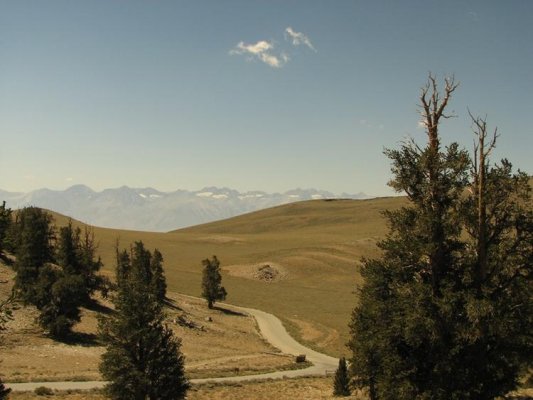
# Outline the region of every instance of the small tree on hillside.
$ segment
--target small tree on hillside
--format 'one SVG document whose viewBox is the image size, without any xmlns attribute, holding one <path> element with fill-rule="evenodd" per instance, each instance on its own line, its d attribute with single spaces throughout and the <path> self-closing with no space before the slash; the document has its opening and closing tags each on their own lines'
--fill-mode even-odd
<svg viewBox="0 0 533 400">
<path fill-rule="evenodd" d="M 64 272 L 56 266 L 52 265 L 47 265 L 40 270 L 35 292 L 34 303 L 40 312 L 38 319 L 39 323 L 44 329 L 48 330 L 51 336 L 62 339 L 67 337 L 71 332 L 71 328 L 75 323 L 80 321 L 80 305 L 83 303 L 84 283 L 80 275 L 69 274 Z"/>
<path fill-rule="evenodd" d="M 339 364 L 335 374 L 334 383 L 334 390 L 333 392 L 334 396 L 348 396 L 351 394 L 350 385 L 350 381 L 348 373 L 347 365 L 346 361 L 344 357 L 339 359 Z"/>
<path fill-rule="evenodd" d="M 163 258 L 161 254 L 156 248 L 153 253 L 151 261 L 152 281 L 152 286 L 155 294 L 158 299 L 162 302 L 166 299 L 166 292 L 167 288 L 166 281 L 163 268 Z"/>
<path fill-rule="evenodd" d="M 7 236 L 12 220 L 12 213 L 11 209 L 6 207 L 6 203 L 4 200 L 0 208 L 0 256 L 4 250 L 5 243 Z"/>
<path fill-rule="evenodd" d="M 105 389 L 112 399 L 128 400 L 133 399 L 170 400 L 183 399 L 189 386 L 184 370 L 184 358 L 180 351 L 181 341 L 173 336 L 172 330 L 164 324 L 163 304 L 154 292 L 152 280 L 150 279 L 152 258 L 150 252 L 146 250 L 141 241 L 132 246 L 131 255 L 124 251 L 117 251 L 117 292 L 113 299 L 115 306 L 115 312 L 109 316 L 99 319 L 99 333 L 108 350 L 103 354 L 100 367 L 103 377 L 110 382 Z"/>
<path fill-rule="evenodd" d="M 92 294 L 106 284 L 106 280 L 97 274 L 102 265 L 100 258 L 96 259 L 96 247 L 93 231 L 86 226 L 84 232 L 79 228 L 73 228 L 71 220 L 67 225 L 60 228 L 59 233 L 58 241 L 56 245 L 56 262 L 66 274 L 79 277 L 83 283 L 81 290 L 80 296 L 82 303 L 89 303 Z"/>
<path fill-rule="evenodd" d="M 46 212 L 41 209 L 34 207 L 28 207 L 21 210 L 18 214 L 15 221 L 16 229 L 16 240 L 15 247 L 17 259 L 14 266 L 17 273 L 15 280 L 15 289 L 22 300 L 27 304 L 35 304 L 36 285 L 39 277 L 40 269 L 53 260 L 53 249 L 52 242 L 54 235 L 52 224 L 52 217 Z"/>
<path fill-rule="evenodd" d="M 207 300 L 209 309 L 213 308 L 215 301 L 225 300 L 227 293 L 225 289 L 221 284 L 222 279 L 220 271 L 220 263 L 215 255 L 212 260 L 208 259 L 204 259 L 202 263 L 204 267 L 202 282 L 202 296 Z"/>
</svg>

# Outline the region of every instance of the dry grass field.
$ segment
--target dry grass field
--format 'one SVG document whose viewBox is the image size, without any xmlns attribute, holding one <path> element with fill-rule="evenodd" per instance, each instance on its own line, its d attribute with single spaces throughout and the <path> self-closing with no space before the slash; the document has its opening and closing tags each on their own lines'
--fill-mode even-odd
<svg viewBox="0 0 533 400">
<path fill-rule="evenodd" d="M 186 371 L 190 378 L 243 375 L 297 368 L 293 357 L 284 355 L 264 341 L 257 331 L 255 320 L 251 317 L 220 309 L 209 310 L 203 301 L 197 300 L 184 296 L 170 294 L 174 306 L 167 308 L 168 322 L 177 336 L 182 339 L 182 350 L 186 357 Z M 0 374 L 5 381 L 15 382 L 38 381 L 85 380 L 101 380 L 98 367 L 103 349 L 97 341 L 97 314 L 110 311 L 109 304 L 100 299 L 100 306 L 98 310 L 83 309 L 82 321 L 75 326 L 76 340 L 69 343 L 56 342 L 47 337 L 35 321 L 38 314 L 34 307 L 20 307 L 14 311 L 14 319 L 7 324 L 7 330 L 2 333 Z M 11 281 L 14 273 L 2 265 L 0 269 L 0 281 Z M 10 290 L 10 284 L 2 284 L 0 288 L 0 298 L 5 298 Z"/>
<path fill-rule="evenodd" d="M 322 378 L 301 378 L 271 381 L 253 382 L 234 384 L 211 384 L 193 385 L 187 396 L 188 400 L 264 400 L 270 400 L 274 398 L 278 400 L 292 400 L 296 399 L 315 400 L 331 400 L 340 398 L 332 395 L 333 377 L 324 377 Z M 52 398 L 59 400 L 104 400 L 107 398 L 99 391 L 93 391 L 79 392 L 73 391 L 71 392 L 56 392 Z M 506 396 L 507 400 L 528 400 L 533 399 L 533 390 L 526 389 Z M 11 400 L 17 400 L 43 399 L 43 396 L 39 396 L 32 392 L 26 393 L 12 393 Z M 350 396 L 342 398 L 354 400 L 368 400 L 368 396 L 360 392 L 354 393 Z"/>
<path fill-rule="evenodd" d="M 200 296 L 201 260 L 216 254 L 223 268 L 223 283 L 227 290 L 229 303 L 265 310 L 278 316 L 294 336 L 312 347 L 336 356 L 346 353 L 345 345 L 348 335 L 348 324 L 356 299 L 353 293 L 359 278 L 358 271 L 361 256 L 373 256 L 377 254 L 375 243 L 385 235 L 387 228 L 382 214 L 383 210 L 400 208 L 406 199 L 397 197 L 366 200 L 318 200 L 294 203 L 256 212 L 225 220 L 166 233 L 141 232 L 95 228 L 100 253 L 105 264 L 104 272 L 112 274 L 114 262 L 114 247 L 117 239 L 124 248 L 141 239 L 149 249 L 158 248 L 165 258 L 165 271 L 170 291 Z M 263 279 L 257 269 L 269 265 L 280 273 L 274 279 Z M 57 225 L 67 223 L 67 218 L 54 214 Z"/>
<path fill-rule="evenodd" d="M 235 384 L 212 384 L 194 385 L 187 394 L 187 400 L 246 400 L 250 399 L 259 400 L 269 400 L 273 398 L 281 400 L 295 399 L 316 400 L 334 399 L 339 397 L 332 396 L 332 378 L 299 378 L 279 381 L 252 382 Z M 89 392 L 56 392 L 52 398 L 59 400 L 104 400 L 105 398 L 99 391 L 91 391 Z M 12 400 L 42 399 L 42 396 L 38 396 L 34 393 L 31 392 L 27 393 L 15 393 L 11 396 Z M 355 395 L 344 399 L 352 399 L 362 400 L 367 398 L 360 395 Z"/>
<path fill-rule="evenodd" d="M 250 399 L 259 400 L 270 400 L 274 398 L 281 400 L 295 399 L 316 400 L 337 399 L 332 394 L 332 377 L 325 378 L 302 378 L 271 381 L 251 382 L 235 384 L 211 384 L 193 385 L 187 396 L 187 400 L 246 400 Z M 56 392 L 52 398 L 60 400 L 103 400 L 107 398 L 99 391 L 91 391 L 89 392 Z M 11 396 L 12 400 L 42 399 L 43 397 L 30 392 L 28 393 L 16 393 Z M 360 395 L 353 395 L 344 399 L 363 400 L 367 397 Z"/>
</svg>

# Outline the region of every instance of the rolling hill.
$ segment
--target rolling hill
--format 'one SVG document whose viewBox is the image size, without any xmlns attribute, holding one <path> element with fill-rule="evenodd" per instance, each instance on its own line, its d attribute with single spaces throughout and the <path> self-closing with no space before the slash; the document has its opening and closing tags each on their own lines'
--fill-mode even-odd
<svg viewBox="0 0 533 400">
<path fill-rule="evenodd" d="M 192 295 L 199 295 L 202 269 L 201 260 L 216 254 L 223 268 L 223 283 L 228 292 L 227 302 L 272 312 L 283 320 L 290 332 L 304 342 L 333 355 L 341 355 L 345 350 L 350 314 L 356 300 L 353 292 L 359 280 L 358 271 L 360 257 L 377 255 L 376 242 L 387 233 L 382 211 L 399 208 L 406 203 L 403 197 L 366 200 L 314 200 L 288 204 L 220 221 L 165 233 L 159 233 L 95 228 L 100 253 L 105 264 L 104 273 L 112 274 L 114 262 L 114 250 L 117 239 L 122 248 L 137 240 L 142 240 L 149 249 L 158 248 L 165 258 L 165 271 L 169 287 L 173 290 Z M 67 217 L 54 213 L 56 224 L 62 225 L 69 221 Z"/>
</svg>

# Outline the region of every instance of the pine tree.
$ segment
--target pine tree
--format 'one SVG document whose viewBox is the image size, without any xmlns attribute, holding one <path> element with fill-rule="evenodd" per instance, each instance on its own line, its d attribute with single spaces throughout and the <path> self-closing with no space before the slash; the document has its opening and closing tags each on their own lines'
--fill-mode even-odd
<svg viewBox="0 0 533 400">
<path fill-rule="evenodd" d="M 164 324 L 163 304 L 153 290 L 150 277 L 153 258 L 140 241 L 133 246 L 130 257 L 126 251 L 117 252 L 117 292 L 113 299 L 115 306 L 115 313 L 99 320 L 99 333 L 107 348 L 106 353 L 103 354 L 100 369 L 104 378 L 110 381 L 106 389 L 112 399 L 147 399 L 158 400 L 184 399 L 189 385 L 184 373 L 184 359 L 180 350 L 181 342 L 173 336 L 172 330 Z"/>
<path fill-rule="evenodd" d="M 202 296 L 207 300 L 209 309 L 213 308 L 215 301 L 225 300 L 227 293 L 224 287 L 221 286 L 221 281 L 222 279 L 220 271 L 220 263 L 215 255 L 212 260 L 208 259 L 204 259 L 202 263 L 204 267 L 202 282 L 202 290 L 203 288 Z"/>
<path fill-rule="evenodd" d="M 15 221 L 16 227 L 16 253 L 17 259 L 15 265 L 15 269 L 17 273 L 15 280 L 15 288 L 21 299 L 27 304 L 34 304 L 35 300 L 36 285 L 39 275 L 40 269 L 53 260 L 53 249 L 52 242 L 54 235 L 52 224 L 52 217 L 46 212 L 38 208 L 32 207 L 28 207 L 21 210 L 18 214 Z"/>
<path fill-rule="evenodd" d="M 79 235 L 80 239 L 79 250 L 80 254 L 79 256 L 83 267 L 81 272 L 84 280 L 85 292 L 85 301 L 90 303 L 91 296 L 95 291 L 99 291 L 106 295 L 110 283 L 108 279 L 98 274 L 103 265 L 100 257 L 96 257 L 96 251 L 98 246 L 95 239 L 94 231 L 92 228 L 85 226 L 83 232 L 80 231 Z"/>
<path fill-rule="evenodd" d="M 62 339 L 67 337 L 71 332 L 71 328 L 75 323 L 80 321 L 80 306 L 83 302 L 84 284 L 82 277 L 79 275 L 69 274 L 52 265 L 48 265 L 40 269 L 34 300 L 34 303 L 40 312 L 38 319 L 39 323 L 44 329 L 48 330 L 51 336 Z"/>
<path fill-rule="evenodd" d="M 101 289 L 106 283 L 105 279 L 97 274 L 102 265 L 101 259 L 96 259 L 96 246 L 93 232 L 90 228 L 86 227 L 82 234 L 81 228 L 74 229 L 70 219 L 68 225 L 60 228 L 56 251 L 56 262 L 67 275 L 72 275 L 78 277 L 82 280 L 83 284 L 80 288 L 81 292 L 78 297 L 81 299 L 82 304 L 88 304 L 94 291 Z"/>
<path fill-rule="evenodd" d="M 371 399 L 493 399 L 515 387 L 520 369 L 528 362 L 533 346 L 531 339 L 533 306 L 531 297 L 532 223 L 531 203 L 525 174 L 512 174 L 510 163 L 503 161 L 501 166 L 488 168 L 488 154 L 492 145 L 485 145 L 478 133 L 478 152 L 484 153 L 483 160 L 471 161 L 470 156 L 455 143 L 442 149 L 438 130 L 442 119 L 449 117 L 444 112 L 457 86 L 451 78 L 445 81 L 444 96 L 440 96 L 435 78 L 431 76 L 421 92 L 421 107 L 429 142 L 423 149 L 413 142 L 405 143 L 400 150 L 389 150 L 385 153 L 392 159 L 394 177 L 390 184 L 393 188 L 406 194 L 411 205 L 387 214 L 391 231 L 379 245 L 383 255 L 381 259 L 364 259 L 361 273 L 366 283 L 359 290 L 358 304 L 352 314 L 350 347 L 353 353 L 351 368 L 356 386 L 368 388 Z"/>
<path fill-rule="evenodd" d="M 152 277 L 152 283 L 153 289 L 157 297 L 161 302 L 165 301 L 166 297 L 166 291 L 167 287 L 163 267 L 163 258 L 161 253 L 156 249 L 155 249 L 153 254 L 151 263 Z"/>
<path fill-rule="evenodd" d="M 6 241 L 12 220 L 12 213 L 11 209 L 6 207 L 6 203 L 4 200 L 0 208 L 0 255 L 4 252 L 5 242 Z"/>
<path fill-rule="evenodd" d="M 351 394 L 350 385 L 347 366 L 345 358 L 341 357 L 339 360 L 339 365 L 336 371 L 334 381 L 334 390 L 333 392 L 334 396 L 348 396 Z"/>
</svg>

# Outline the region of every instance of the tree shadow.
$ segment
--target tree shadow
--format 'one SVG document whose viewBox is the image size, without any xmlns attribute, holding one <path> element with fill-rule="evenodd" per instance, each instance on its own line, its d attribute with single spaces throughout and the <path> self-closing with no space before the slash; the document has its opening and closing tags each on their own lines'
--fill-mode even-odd
<svg viewBox="0 0 533 400">
<path fill-rule="evenodd" d="M 96 300 L 92 299 L 89 302 L 83 306 L 88 310 L 103 314 L 108 315 L 114 312 L 114 310 L 107 306 L 102 304 Z"/>
<path fill-rule="evenodd" d="M 6 266 L 13 267 L 14 265 L 14 258 L 10 257 L 7 255 L 3 253 L 0 253 L 0 258 L 4 263 Z"/>
<path fill-rule="evenodd" d="M 181 311 L 185 311 L 182 308 L 177 305 L 176 304 L 172 299 L 166 298 L 165 299 L 163 302 L 164 306 L 165 306 L 173 310 Z"/>
<path fill-rule="evenodd" d="M 211 309 L 219 311 L 227 315 L 239 316 L 243 317 L 247 316 L 247 314 L 237 311 L 225 308 L 218 306 L 213 306 L 213 308 Z"/>
<path fill-rule="evenodd" d="M 69 335 L 63 338 L 55 338 L 54 340 L 68 345 L 89 347 L 100 346 L 101 344 L 98 339 L 98 335 L 92 333 L 78 332 L 71 332 Z"/>
</svg>

